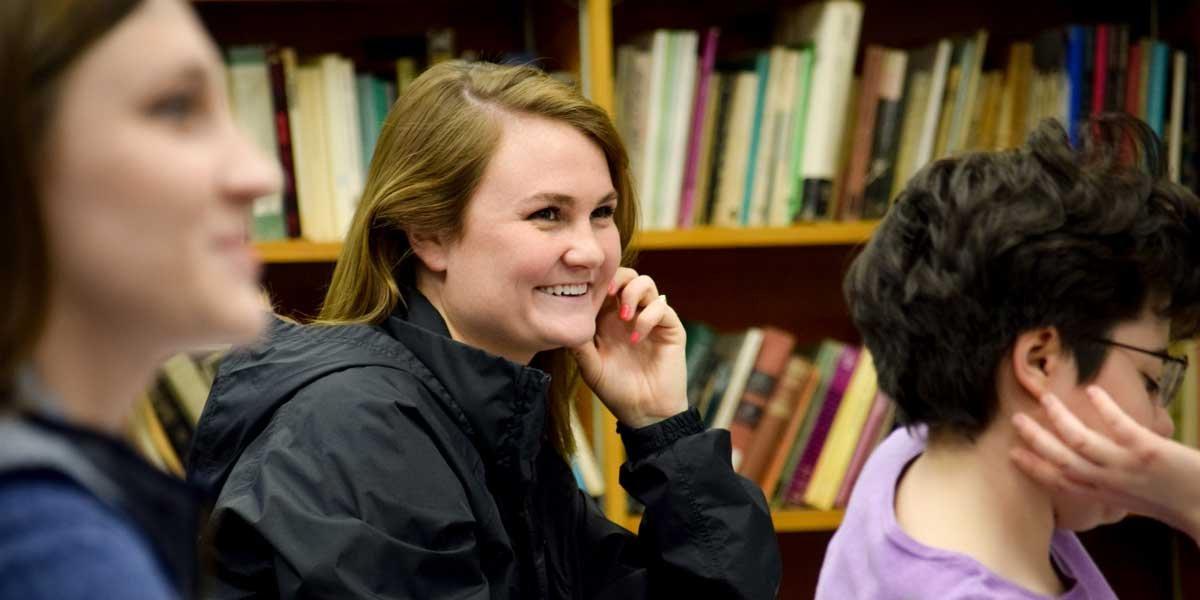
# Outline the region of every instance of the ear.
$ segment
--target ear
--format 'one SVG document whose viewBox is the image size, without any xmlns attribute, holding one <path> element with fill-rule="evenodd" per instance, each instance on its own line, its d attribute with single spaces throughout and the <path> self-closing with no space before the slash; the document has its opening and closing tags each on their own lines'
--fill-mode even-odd
<svg viewBox="0 0 1200 600">
<path fill-rule="evenodd" d="M 443 235 L 418 232 L 408 232 L 407 237 L 413 252 L 427 269 L 433 272 L 443 272 L 448 268 L 449 248 L 449 243 Z"/>
<path fill-rule="evenodd" d="M 1066 365 L 1061 336 L 1055 327 L 1045 327 L 1026 331 L 1018 335 L 1012 347 L 1011 362 L 1014 377 L 1021 387 L 1033 398 L 1037 398 L 1051 389 L 1051 382 Z"/>
</svg>

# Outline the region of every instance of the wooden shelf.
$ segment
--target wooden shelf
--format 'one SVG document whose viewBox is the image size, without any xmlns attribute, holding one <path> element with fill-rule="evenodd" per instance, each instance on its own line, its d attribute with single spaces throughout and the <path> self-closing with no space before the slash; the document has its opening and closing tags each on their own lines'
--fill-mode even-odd
<svg viewBox="0 0 1200 600">
<path fill-rule="evenodd" d="M 639 233 L 633 240 L 634 247 L 643 251 L 655 251 L 765 247 L 820 246 L 841 246 L 862 244 L 868 240 L 879 221 L 847 222 L 803 224 L 785 228 L 701 228 L 686 230 L 648 231 Z M 342 244 L 335 242 L 317 243 L 300 240 L 255 243 L 264 263 L 291 263 L 332 262 L 337 259 Z"/>
<path fill-rule="evenodd" d="M 284 240 L 286 241 L 256 242 L 255 246 L 259 253 L 263 263 L 311 263 L 332 262 L 336 261 L 341 249 L 341 242 L 331 242 L 321 243 L 302 240 Z"/>
<path fill-rule="evenodd" d="M 879 222 L 873 221 L 831 222 L 802 224 L 784 228 L 713 228 L 707 227 L 682 230 L 644 231 L 635 236 L 633 244 L 638 250 L 672 250 L 765 247 L 855 245 L 867 242 Z"/>
<path fill-rule="evenodd" d="M 844 510 L 827 511 L 800 509 L 784 509 L 771 512 L 776 532 L 809 532 L 834 531 L 840 524 L 844 515 Z M 632 531 L 637 531 L 640 521 L 640 515 L 630 515 L 626 522 L 626 527 Z"/>
</svg>

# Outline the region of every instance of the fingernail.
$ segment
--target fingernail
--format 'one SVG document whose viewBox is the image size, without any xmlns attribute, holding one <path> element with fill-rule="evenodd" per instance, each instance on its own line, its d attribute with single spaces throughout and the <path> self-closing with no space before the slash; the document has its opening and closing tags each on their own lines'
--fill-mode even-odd
<svg viewBox="0 0 1200 600">
<path fill-rule="evenodd" d="M 622 304 L 620 312 L 620 318 L 623 320 L 628 320 L 632 317 L 633 313 L 633 306 L 626 304 Z"/>
<path fill-rule="evenodd" d="M 635 344 L 639 341 L 640 337 L 640 333 L 636 331 L 635 331 L 631 334 L 630 339 L 630 343 Z"/>
</svg>

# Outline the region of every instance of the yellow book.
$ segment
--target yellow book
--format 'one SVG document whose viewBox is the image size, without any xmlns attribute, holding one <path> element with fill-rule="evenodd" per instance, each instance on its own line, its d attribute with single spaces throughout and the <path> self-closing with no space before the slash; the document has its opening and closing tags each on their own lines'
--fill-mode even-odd
<svg viewBox="0 0 1200 600">
<path fill-rule="evenodd" d="M 877 391 L 877 376 L 871 354 L 864 348 L 845 391 L 842 402 L 831 426 L 828 437 L 822 449 L 804 498 L 806 504 L 821 510 L 832 510 L 835 501 Z"/>
</svg>

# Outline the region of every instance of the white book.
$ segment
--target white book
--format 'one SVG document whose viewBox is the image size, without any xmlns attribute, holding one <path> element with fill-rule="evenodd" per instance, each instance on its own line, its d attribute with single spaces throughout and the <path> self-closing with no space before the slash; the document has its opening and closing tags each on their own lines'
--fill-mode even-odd
<svg viewBox="0 0 1200 600">
<path fill-rule="evenodd" d="M 1172 182 L 1179 183 L 1181 178 L 1184 97 L 1187 74 L 1187 63 L 1186 54 L 1182 51 L 1175 51 L 1173 58 L 1172 92 L 1169 117 L 1168 132 L 1168 170 L 1169 178 Z"/>
<path fill-rule="evenodd" d="M 833 182 L 838 172 L 838 162 L 845 122 L 863 12 L 862 3 L 849 0 L 833 0 L 807 5 L 800 10 L 791 38 L 784 40 L 790 44 L 812 44 L 814 48 L 814 61 L 811 93 L 805 134 L 804 153 L 801 169 L 801 179 Z"/>
<path fill-rule="evenodd" d="M 801 55 L 800 50 L 786 49 L 782 55 L 782 75 L 771 115 L 774 131 L 774 148 L 772 152 L 769 167 L 769 180 L 765 224 L 771 227 L 784 227 L 791 224 L 790 213 L 790 198 L 794 183 L 791 177 L 791 172 L 793 141 L 792 135 L 799 112 L 797 101 L 800 83 L 799 70 Z"/>
<path fill-rule="evenodd" d="M 722 227 L 739 227 L 749 151 L 750 137 L 758 88 L 758 74 L 753 71 L 743 71 L 736 74 L 732 83 L 734 87 L 727 113 L 726 139 L 720 169 L 712 221 L 712 225 Z"/>
<path fill-rule="evenodd" d="M 752 179 L 748 212 L 744 219 L 746 226 L 753 227 L 760 227 L 766 224 L 766 214 L 778 133 L 778 117 L 780 105 L 781 86 L 784 75 L 784 54 L 786 50 L 783 46 L 773 46 L 768 53 L 767 81 L 764 89 L 765 97 L 762 101 L 763 112 L 759 126 L 758 146 L 753 174 L 748 174 Z"/>
<path fill-rule="evenodd" d="M 693 31 L 674 32 L 673 67 L 675 79 L 666 116 L 668 121 L 667 133 L 664 137 L 666 161 L 661 170 L 662 175 L 657 195 L 657 206 L 654 225 L 656 229 L 673 229 L 677 227 L 682 190 L 682 184 L 695 91 L 698 62 L 697 49 L 699 36 Z"/>
<path fill-rule="evenodd" d="M 262 154 L 278 164 L 279 156 L 270 78 L 264 50 L 260 47 L 238 47 L 230 49 L 228 71 L 230 104 L 234 118 L 240 130 L 248 136 Z M 283 196 L 277 192 L 255 200 L 251 210 L 255 221 L 255 239 L 278 239 L 286 236 L 283 226 Z M 264 227 L 277 231 L 265 232 Z"/>
<path fill-rule="evenodd" d="M 937 136 L 938 125 L 943 104 L 947 77 L 952 49 L 952 45 L 950 39 L 942 39 L 938 43 L 924 115 L 924 121 L 915 156 L 913 158 L 913 174 L 932 160 Z"/>
<path fill-rule="evenodd" d="M 746 332 L 742 344 L 734 361 L 729 380 L 711 425 L 713 429 L 729 429 L 744 391 L 747 382 L 762 344 L 763 336 L 763 329 L 756 327 L 751 327 Z"/>
<path fill-rule="evenodd" d="M 573 469 L 577 471 L 582 482 L 584 491 L 594 498 L 604 494 L 605 486 L 603 475 L 595 456 L 592 451 L 590 442 L 577 413 L 572 405 L 570 412 L 570 425 L 575 448 L 575 453 L 572 459 Z"/>
<path fill-rule="evenodd" d="M 297 67 L 295 72 L 297 92 L 292 114 L 300 118 L 293 120 L 295 133 L 293 143 L 297 145 L 299 160 L 294 164 L 298 194 L 298 204 L 302 236 L 309 241 L 318 242 L 338 241 L 336 232 L 332 188 L 330 184 L 326 134 L 324 122 L 325 102 L 321 71 L 317 65 L 309 63 Z"/>
<path fill-rule="evenodd" d="M 648 225 L 656 222 L 654 211 L 656 199 L 655 194 L 658 174 L 662 166 L 657 163 L 657 151 L 665 118 L 662 112 L 663 98 L 668 93 L 664 84 L 671 36 L 669 30 L 654 31 L 650 54 L 650 75 L 646 102 L 645 121 L 642 127 L 643 135 L 642 140 L 641 161 L 635 168 L 638 194 L 642 223 Z"/>
</svg>

